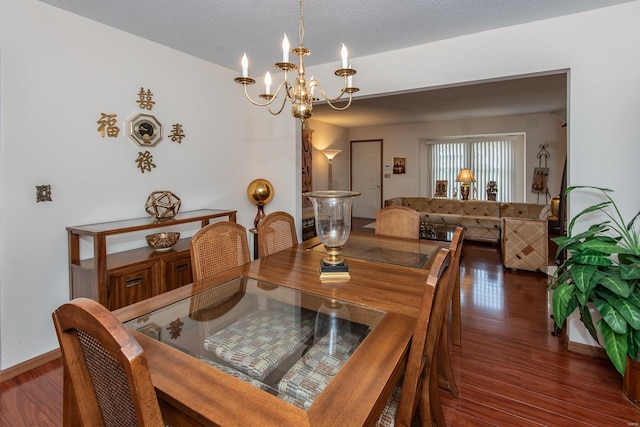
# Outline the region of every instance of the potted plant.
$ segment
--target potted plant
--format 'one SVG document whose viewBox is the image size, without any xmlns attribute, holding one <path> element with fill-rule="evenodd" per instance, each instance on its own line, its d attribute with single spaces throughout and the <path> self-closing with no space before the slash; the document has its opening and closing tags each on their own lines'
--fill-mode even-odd
<svg viewBox="0 0 640 427">
<path fill-rule="evenodd" d="M 586 208 L 571 220 L 567 235 L 551 239 L 558 245 L 558 254 L 565 249 L 570 254 L 558 268 L 551 281 L 553 314 L 557 327 L 562 327 L 566 319 L 575 309 L 579 309 L 580 319 L 595 341 L 599 341 L 590 310 L 592 305 L 603 318 L 596 323 L 604 342 L 600 342 L 610 360 L 621 375 L 625 374 L 627 360 L 636 361 L 640 347 L 640 237 L 636 224 L 640 211 L 627 224 L 610 194 L 613 190 L 590 186 L 574 186 L 567 189 L 566 195 L 577 189 L 588 189 L 600 192 L 606 200 Z M 591 213 L 603 213 L 608 219 L 590 225 L 586 231 L 574 234 L 573 230 L 577 220 Z"/>
</svg>

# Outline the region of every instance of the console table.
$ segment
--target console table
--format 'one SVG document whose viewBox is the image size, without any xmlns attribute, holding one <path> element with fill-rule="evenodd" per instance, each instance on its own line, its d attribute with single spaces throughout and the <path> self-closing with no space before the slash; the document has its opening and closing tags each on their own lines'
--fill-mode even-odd
<svg viewBox="0 0 640 427">
<path fill-rule="evenodd" d="M 70 298 L 86 297 L 96 300 L 111 311 L 193 282 L 192 277 L 189 248 L 190 238 L 181 239 L 168 251 L 160 252 L 146 246 L 133 249 L 107 255 L 107 237 L 183 224 L 200 222 L 201 227 L 206 226 L 211 219 L 227 217 L 229 221 L 236 221 L 236 210 L 205 209 L 180 213 L 172 219 L 158 221 L 151 216 L 125 220 L 67 227 L 68 237 Z M 90 237 L 93 247 L 93 258 L 80 259 L 80 244 L 81 236 Z"/>
</svg>

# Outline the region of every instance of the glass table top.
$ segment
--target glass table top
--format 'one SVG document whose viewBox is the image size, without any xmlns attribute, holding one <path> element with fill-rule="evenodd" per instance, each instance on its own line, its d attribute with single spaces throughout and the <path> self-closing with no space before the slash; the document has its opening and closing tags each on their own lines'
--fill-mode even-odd
<svg viewBox="0 0 640 427">
<path fill-rule="evenodd" d="M 302 408 L 307 409 L 345 363 L 369 333 L 384 316 L 385 312 L 340 301 L 244 277 L 239 277 L 228 282 L 199 291 L 195 283 L 191 296 L 129 321 L 125 325 L 196 358 L 224 372 Z M 311 387 L 306 379 L 311 377 L 316 379 Z"/>
<path fill-rule="evenodd" d="M 346 258 L 354 258 L 415 268 L 425 268 L 429 260 L 442 246 L 427 240 L 411 240 L 389 239 L 380 238 L 373 235 L 353 235 L 352 233 L 342 250 L 341 255 Z M 308 248 L 309 250 L 326 253 L 326 249 L 321 242 Z"/>
<path fill-rule="evenodd" d="M 455 226 L 443 224 L 437 224 L 422 222 L 420 225 L 420 239 L 433 240 L 439 241 L 450 242 L 453 238 L 453 236 L 457 227 Z"/>
</svg>

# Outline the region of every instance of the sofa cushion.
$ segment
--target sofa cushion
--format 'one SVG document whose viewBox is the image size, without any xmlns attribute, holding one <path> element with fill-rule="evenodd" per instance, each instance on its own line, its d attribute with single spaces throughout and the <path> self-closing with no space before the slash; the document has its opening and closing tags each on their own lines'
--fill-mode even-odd
<svg viewBox="0 0 640 427">
<path fill-rule="evenodd" d="M 500 218 L 500 206 L 498 202 L 492 201 L 468 200 L 463 202 L 463 215 L 467 216 L 482 217 L 489 217 Z"/>
<path fill-rule="evenodd" d="M 435 212 L 443 214 L 447 214 L 456 215 L 460 216 L 464 214 L 463 201 L 455 199 L 442 199 L 436 198 L 432 199 L 424 198 L 429 201 L 427 205 L 428 209 L 424 210 L 427 212 Z"/>
<path fill-rule="evenodd" d="M 459 214 L 450 214 L 435 212 L 421 212 L 421 222 L 425 222 L 431 224 L 435 224 L 456 225 L 460 224 L 463 217 Z"/>
<path fill-rule="evenodd" d="M 486 242 L 499 242 L 500 238 L 500 229 L 489 228 L 481 227 L 465 227 L 464 236 L 465 240 L 481 241 Z"/>
<path fill-rule="evenodd" d="M 466 229 L 471 227 L 488 228 L 486 229 L 500 230 L 501 224 L 501 218 L 497 217 L 471 216 L 462 216 L 459 223 L 462 227 Z"/>
<path fill-rule="evenodd" d="M 540 216 L 546 205 L 541 204 L 509 202 L 504 202 L 500 204 L 500 216 L 504 218 L 518 218 L 541 219 Z"/>
</svg>

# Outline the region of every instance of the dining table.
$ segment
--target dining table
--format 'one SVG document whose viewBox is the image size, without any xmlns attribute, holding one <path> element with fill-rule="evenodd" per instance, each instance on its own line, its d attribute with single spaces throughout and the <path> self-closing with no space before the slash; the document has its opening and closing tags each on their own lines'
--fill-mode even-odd
<svg viewBox="0 0 640 427">
<path fill-rule="evenodd" d="M 236 426 L 362 426 L 375 424 L 403 371 L 419 308 L 423 298 L 433 299 L 434 289 L 426 284 L 430 266 L 437 251 L 449 243 L 433 241 L 419 241 L 353 233 L 342 251 L 349 269 L 350 279 L 320 280 L 320 262 L 326 256 L 317 237 L 281 251 L 229 270 L 215 277 L 202 280 L 114 311 L 117 318 L 130 328 L 145 352 L 152 379 L 164 418 L 170 425 L 209 426 L 223 425 Z M 206 360 L 202 353 L 203 332 L 199 322 L 228 326 L 225 317 L 241 306 L 247 296 L 256 307 L 293 307 L 294 313 L 310 312 L 318 318 L 322 305 L 346 307 L 350 322 L 366 331 L 364 338 L 353 346 L 345 362 L 307 409 L 292 404 L 277 391 L 277 379 L 291 364 L 303 359 L 305 353 L 300 353 L 264 379 L 257 382 L 241 373 L 230 374 L 228 368 Z M 209 293 L 225 290 L 218 303 L 205 305 L 206 310 L 199 309 L 196 303 Z M 222 314 L 215 311 L 222 307 Z"/>
</svg>

